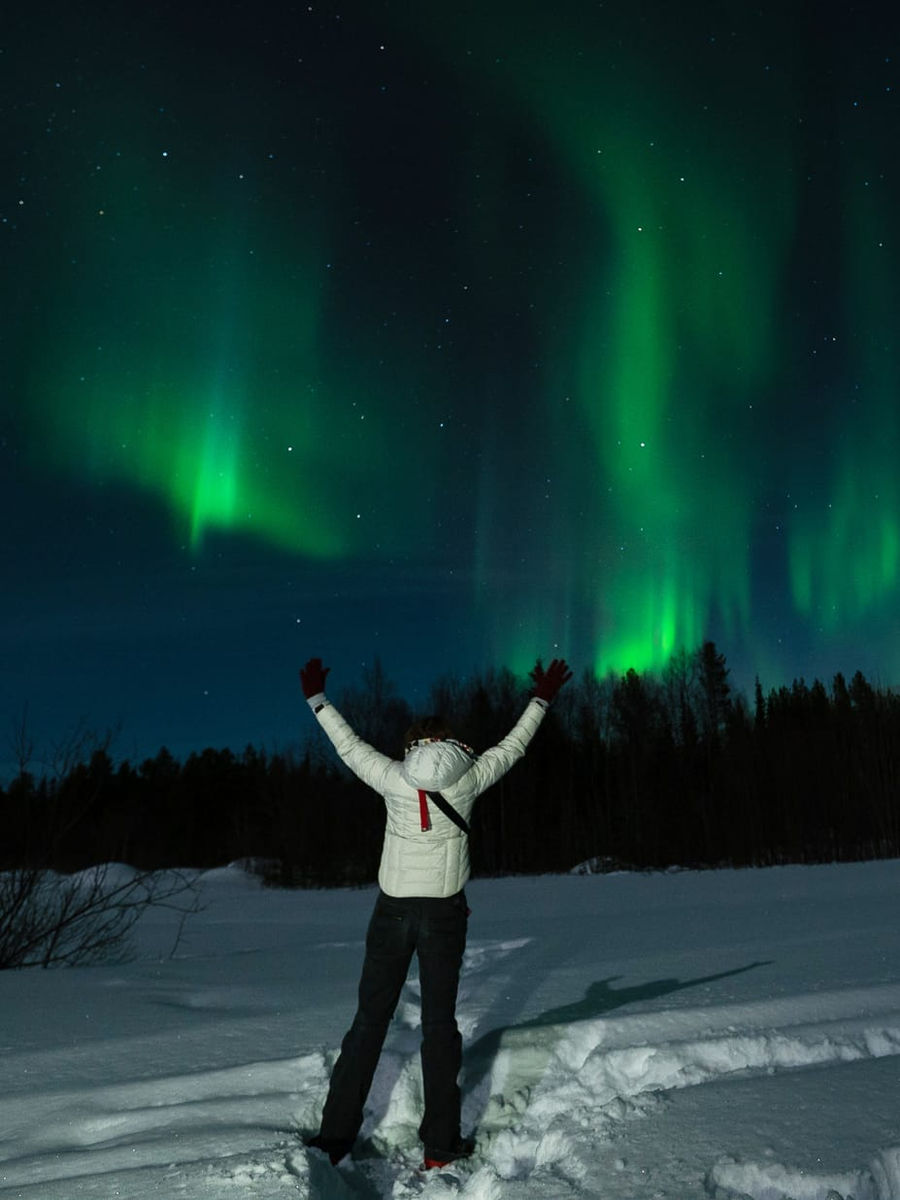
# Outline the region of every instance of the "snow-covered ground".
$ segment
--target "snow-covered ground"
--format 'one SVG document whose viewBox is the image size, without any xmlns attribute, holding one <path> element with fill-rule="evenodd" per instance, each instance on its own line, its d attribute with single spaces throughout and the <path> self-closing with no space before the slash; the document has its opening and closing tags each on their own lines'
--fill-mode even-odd
<svg viewBox="0 0 900 1200">
<path fill-rule="evenodd" d="M 335 1169 L 300 1140 L 316 1126 L 330 1067 L 351 1014 L 372 890 L 286 893 L 266 890 L 236 867 L 203 876 L 204 910 L 192 919 L 172 958 L 178 916 L 160 909 L 139 926 L 135 960 L 124 966 L 0 973 L 0 1196 L 40 1200 L 291 1198 L 466 1197 L 474 1200 L 702 1198 L 899 1200 L 900 1183 L 900 862 L 751 871 L 525 878 L 474 882 L 467 891 L 473 912 L 458 1013 L 466 1044 L 464 1122 L 478 1138 L 476 1157 L 458 1171 L 420 1173 L 415 1131 L 420 1113 L 416 980 L 408 981 L 373 1088 L 358 1156 Z"/>
</svg>

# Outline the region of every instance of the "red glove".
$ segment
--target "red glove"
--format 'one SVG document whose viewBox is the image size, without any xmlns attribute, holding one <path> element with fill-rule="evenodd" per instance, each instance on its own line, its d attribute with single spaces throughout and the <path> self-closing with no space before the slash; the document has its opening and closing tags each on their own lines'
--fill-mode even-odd
<svg viewBox="0 0 900 1200">
<path fill-rule="evenodd" d="M 302 688 L 305 696 L 308 699 L 325 691 L 325 681 L 331 667 L 323 667 L 321 658 L 310 658 L 305 666 L 299 671 Z"/>
<path fill-rule="evenodd" d="M 529 675 L 535 685 L 534 696 L 549 703 L 553 701 L 562 686 L 572 677 L 572 673 L 564 659 L 554 659 L 545 671 L 540 658 Z"/>
</svg>

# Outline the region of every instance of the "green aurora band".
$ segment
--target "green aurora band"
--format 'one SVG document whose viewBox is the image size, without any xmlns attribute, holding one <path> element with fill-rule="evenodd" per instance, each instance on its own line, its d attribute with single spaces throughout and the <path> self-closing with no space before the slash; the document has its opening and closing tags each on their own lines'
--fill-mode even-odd
<svg viewBox="0 0 900 1200">
<path fill-rule="evenodd" d="M 316 270 L 305 254 L 293 265 L 291 280 L 279 279 L 277 270 L 247 271 L 245 239 L 232 232 L 222 238 L 189 224 L 176 241 L 155 214 L 136 213 L 117 222 L 115 201 L 105 198 L 94 221 L 115 225 L 105 238 L 94 240 L 91 278 L 79 288 L 61 289 L 57 361 L 47 365 L 38 393 L 53 399 L 49 422 L 54 447 L 65 463 L 82 462 L 93 480 L 133 483 L 166 501 L 175 516 L 179 536 L 197 551 L 209 529 L 237 530 L 257 535 L 280 547 L 316 557 L 333 557 L 351 551 L 338 514 L 317 502 L 318 475 L 333 466 L 327 397 L 320 394 L 315 339 L 317 308 L 314 289 L 302 281 Z M 98 307 L 96 278 L 105 279 L 106 303 Z M 64 311 L 79 314 L 67 339 Z M 173 195 L 156 200 L 163 209 L 181 192 L 176 186 Z M 265 264 L 264 247 L 256 249 Z"/>
<path fill-rule="evenodd" d="M 764 51 L 740 68 L 723 52 L 698 61 L 693 74 L 670 48 L 674 24 L 635 48 L 602 28 L 570 35 L 553 10 L 496 3 L 463 20 L 456 8 L 407 14 L 472 106 L 481 104 L 498 157 L 511 130 L 544 158 L 559 180 L 560 208 L 572 218 L 546 251 L 566 266 L 556 294 L 542 295 L 534 325 L 537 382 L 504 419 L 489 398 L 515 383 L 488 384 L 465 486 L 450 486 L 432 412 L 410 402 L 433 386 L 444 401 L 460 386 L 423 363 L 418 325 L 388 345 L 363 315 L 352 335 L 337 330 L 328 262 L 341 237 L 320 204 L 299 215 L 258 180 L 253 204 L 224 213 L 213 183 L 202 190 L 188 166 L 128 154 L 74 197 L 72 247 L 90 259 L 90 278 L 63 268 L 48 317 L 55 353 L 34 372 L 32 384 L 52 460 L 95 481 L 136 486 L 168 505 L 181 541 L 199 554 L 209 531 L 233 531 L 319 562 L 400 554 L 454 522 L 463 524 L 476 603 L 491 631 L 494 657 L 521 671 L 554 629 L 562 652 L 586 633 L 596 671 L 660 668 L 677 649 L 697 646 L 710 630 L 754 640 L 754 554 L 761 488 L 781 486 L 781 469 L 798 500 L 788 517 L 784 564 L 795 609 L 809 624 L 837 634 L 896 601 L 900 579 L 900 485 L 897 481 L 897 256 L 886 240 L 890 204 L 857 160 L 847 163 L 844 243 L 847 416 L 815 435 L 832 462 L 826 495 L 817 463 L 785 448 L 770 469 L 759 464 L 785 403 L 785 291 L 800 224 L 798 131 L 783 115 L 797 106 L 788 71 L 764 74 Z M 478 260 L 486 228 L 502 224 L 504 174 L 470 185 L 472 228 L 460 250 L 460 276 Z M 407 449 L 401 488 L 388 487 L 398 445 Z M 873 131 L 868 150 L 873 181 L 882 147 Z M 517 471 L 497 469 L 503 454 L 517 456 Z M 513 446 L 503 440 L 510 423 L 523 426 Z"/>
<path fill-rule="evenodd" d="M 199 121 L 194 157 L 118 150 L 104 169 L 92 172 L 73 200 L 65 253 L 73 255 L 55 277 L 45 333 L 55 352 L 32 367 L 31 395 L 34 411 L 40 414 L 42 459 L 98 485 L 135 486 L 167 505 L 179 543 L 200 554 L 208 533 L 218 531 L 256 538 L 278 549 L 318 561 L 342 561 L 359 554 L 398 553 L 410 538 L 424 538 L 433 519 L 434 464 L 427 450 L 405 470 L 416 504 L 383 483 L 396 452 L 396 433 L 427 446 L 429 431 L 407 400 L 422 385 L 409 354 L 390 373 L 378 370 L 378 331 L 334 328 L 330 251 L 338 239 L 329 227 L 334 214 L 312 203 L 304 213 L 267 178 L 255 146 L 234 158 L 255 164 L 243 204 L 234 201 L 235 180 L 246 178 L 235 166 L 227 187 L 204 159 Z M 141 103 L 133 97 L 131 116 L 84 115 L 84 124 L 101 147 L 127 143 L 119 126 L 139 125 Z"/>
<path fill-rule="evenodd" d="M 795 514 L 790 535 L 790 575 L 794 601 L 799 611 L 829 632 L 855 627 L 863 620 L 890 615 L 896 603 L 900 574 L 900 482 L 898 478 L 900 367 L 898 360 L 896 317 L 900 304 L 896 252 L 891 250 L 891 231 L 897 223 L 877 165 L 879 156 L 873 146 L 869 153 L 844 171 L 846 306 L 838 336 L 849 338 L 855 349 L 853 373 L 845 380 L 841 420 L 832 431 L 829 445 L 831 469 L 827 493 L 813 510 Z"/>
<path fill-rule="evenodd" d="M 784 299 L 792 257 L 805 236 L 797 193 L 804 168 L 802 115 L 807 64 L 771 72 L 766 64 L 773 44 L 785 52 L 794 42 L 789 8 L 742 64 L 712 44 L 689 63 L 672 50 L 679 35 L 658 10 L 642 56 L 630 56 L 612 23 L 602 37 L 569 40 L 557 12 L 491 5 L 494 24 L 482 32 L 479 60 L 491 99 L 502 91 L 540 134 L 590 214 L 579 230 L 582 269 L 564 327 L 573 333 L 544 340 L 546 412 L 574 400 L 580 423 L 567 411 L 567 445 L 589 449 L 556 464 L 561 475 L 575 467 L 584 473 L 576 500 L 544 540 L 547 562 L 559 546 L 575 569 L 555 614 L 547 596 L 534 589 L 511 621 L 519 593 L 508 595 L 494 630 L 497 641 L 523 669 L 538 630 L 561 627 L 561 614 L 592 606 L 596 671 L 659 668 L 679 649 L 697 646 L 715 622 L 724 635 L 753 640 L 753 567 L 767 439 L 782 423 L 786 397 L 782 365 L 794 356 Z M 834 231 L 846 307 L 838 326 L 849 342 L 842 416 L 825 433 L 833 475 L 822 491 L 820 459 L 803 451 L 817 442 L 818 397 L 808 397 L 810 436 L 774 455 L 790 498 L 785 565 L 796 610 L 813 630 L 850 635 L 866 616 L 888 617 L 900 586 L 900 508 L 897 338 L 898 264 L 883 164 L 892 161 L 889 135 L 873 111 L 866 132 L 849 89 L 839 98 L 853 121 L 833 141 L 849 150 L 838 174 L 847 195 Z M 472 25 L 455 18 L 434 35 L 463 62 Z M 752 14 L 729 12 L 722 33 L 743 20 L 742 41 L 753 41 Z M 771 650 L 755 645 L 756 665 L 776 668 Z M 510 51 L 508 30 L 524 30 Z M 683 10 L 673 9 L 668 21 L 683 22 Z"/>
<path fill-rule="evenodd" d="M 554 25 L 534 27 L 512 55 L 500 55 L 513 14 L 494 6 L 502 21 L 486 37 L 481 62 L 540 135 L 567 188 L 578 193 L 584 217 L 575 237 L 571 308 L 542 348 L 546 371 L 543 402 L 548 414 L 566 404 L 560 440 L 568 448 L 554 475 L 580 474 L 574 488 L 583 501 L 561 505 L 543 543 L 547 561 L 560 562 L 549 547 L 568 547 L 566 601 L 548 614 L 548 597 L 539 590 L 507 595 L 494 632 L 508 659 L 523 666 L 541 628 L 565 628 L 565 612 L 592 609 L 596 671 L 659 668 L 676 650 L 700 644 L 715 614 L 726 633 L 746 632 L 751 620 L 751 534 L 754 484 L 747 447 L 755 442 L 754 425 L 766 417 L 763 397 L 776 363 L 779 295 L 796 212 L 791 186 L 791 147 L 786 136 L 772 133 L 785 92 L 774 84 L 756 121 L 734 140 L 734 112 L 710 112 L 701 97 L 708 75 L 695 88 L 676 78 L 663 50 L 653 62 L 584 54 Z M 486 587 L 499 545 L 482 553 Z M 454 31 L 444 25 L 437 40 L 447 45 Z M 499 55 L 487 53 L 493 36 Z"/>
</svg>

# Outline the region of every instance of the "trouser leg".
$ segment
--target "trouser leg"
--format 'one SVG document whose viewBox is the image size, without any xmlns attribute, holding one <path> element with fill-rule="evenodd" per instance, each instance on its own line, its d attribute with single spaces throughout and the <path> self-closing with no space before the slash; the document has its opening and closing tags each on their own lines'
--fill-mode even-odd
<svg viewBox="0 0 900 1200">
<path fill-rule="evenodd" d="M 389 1024 L 395 1010 L 407 973 L 414 945 L 414 929 L 408 908 L 403 902 L 381 894 L 378 899 L 367 931 L 366 952 L 359 988 L 358 1008 L 353 1022 L 342 1043 L 341 1052 L 333 1070 L 322 1118 L 320 1136 L 323 1141 L 351 1145 L 363 1121 L 363 1107 L 369 1091 Z"/>
<path fill-rule="evenodd" d="M 424 1115 L 419 1131 L 428 1157 L 442 1157 L 453 1149 L 460 1136 L 460 1113 L 461 1101 L 458 1077 L 461 1068 L 462 1044 L 455 1017 L 455 1010 L 460 970 L 466 941 L 467 911 L 465 896 L 461 893 L 448 899 L 425 902 L 417 947 L 421 990 L 423 1040 L 421 1054 L 424 1091 Z"/>
</svg>

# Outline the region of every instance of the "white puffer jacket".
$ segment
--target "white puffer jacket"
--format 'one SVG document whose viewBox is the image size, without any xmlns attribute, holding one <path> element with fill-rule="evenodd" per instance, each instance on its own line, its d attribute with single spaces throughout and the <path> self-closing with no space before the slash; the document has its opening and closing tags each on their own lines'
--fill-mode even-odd
<svg viewBox="0 0 900 1200">
<path fill-rule="evenodd" d="M 508 735 L 501 742 L 476 758 L 454 740 L 426 741 L 414 744 L 402 762 L 389 758 L 358 737 L 323 693 L 309 698 L 310 706 L 343 762 L 364 782 L 384 797 L 386 805 L 386 827 L 378 878 L 381 889 L 393 897 L 449 897 L 462 889 L 470 876 L 468 837 L 428 799 L 431 829 L 422 831 L 418 790 L 440 792 L 468 823 L 477 797 L 500 778 L 521 758 L 543 719 L 548 704 L 534 697 Z"/>
</svg>

